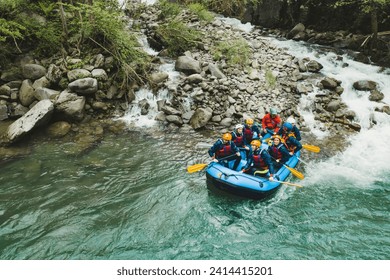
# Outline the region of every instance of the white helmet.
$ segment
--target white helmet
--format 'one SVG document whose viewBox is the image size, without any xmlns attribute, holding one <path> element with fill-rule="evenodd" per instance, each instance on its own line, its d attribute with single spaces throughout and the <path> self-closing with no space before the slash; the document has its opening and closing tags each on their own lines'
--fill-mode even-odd
<svg viewBox="0 0 390 280">
<path fill-rule="evenodd" d="M 288 117 L 290 118 L 287 118 L 286 122 L 291 123 L 293 125 L 295 125 L 296 122 L 294 118 L 292 117 Z"/>
<path fill-rule="evenodd" d="M 236 130 L 240 128 L 244 128 L 244 125 L 240 124 L 237 124 L 235 127 Z"/>
</svg>

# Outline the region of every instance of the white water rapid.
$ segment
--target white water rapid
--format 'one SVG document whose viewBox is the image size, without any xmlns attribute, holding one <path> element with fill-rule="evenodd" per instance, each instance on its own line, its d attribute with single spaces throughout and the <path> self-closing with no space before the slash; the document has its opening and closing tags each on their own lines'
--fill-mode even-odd
<svg viewBox="0 0 390 280">
<path fill-rule="evenodd" d="M 383 69 L 379 67 L 354 61 L 347 54 L 341 55 L 330 52 L 324 54 L 320 52 L 320 47 L 314 47 L 300 42 L 271 40 L 278 46 L 284 48 L 291 54 L 301 59 L 307 57 L 321 63 L 324 67 L 321 71 L 323 75 L 342 81 L 341 85 L 344 89 L 341 100 L 352 110 L 357 114 L 355 119 L 362 127 L 361 131 L 350 139 L 348 148 L 340 154 L 320 163 L 311 164 L 310 168 L 306 168 L 308 173 L 306 179 L 310 183 L 322 183 L 338 185 L 343 181 L 345 185 L 365 187 L 371 186 L 376 182 L 389 182 L 389 168 L 390 146 L 388 142 L 390 138 L 390 116 L 385 113 L 375 111 L 376 108 L 381 108 L 386 104 L 390 104 L 390 69 Z M 384 98 L 380 103 L 368 100 L 369 92 L 358 91 L 352 88 L 353 83 L 360 80 L 370 80 L 378 83 L 378 90 L 384 94 Z M 301 98 L 299 110 L 310 128 L 311 125 L 318 138 L 325 136 L 317 128 L 311 110 L 312 99 L 317 91 Z"/>
</svg>

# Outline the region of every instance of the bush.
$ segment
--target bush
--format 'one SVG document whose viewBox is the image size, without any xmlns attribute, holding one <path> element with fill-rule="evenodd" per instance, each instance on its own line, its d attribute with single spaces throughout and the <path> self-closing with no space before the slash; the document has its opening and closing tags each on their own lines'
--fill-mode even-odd
<svg viewBox="0 0 390 280">
<path fill-rule="evenodd" d="M 198 3 L 193 3 L 188 6 L 188 9 L 194 13 L 198 16 L 200 20 L 205 20 L 203 21 L 211 22 L 214 18 L 214 14 L 208 11 L 202 4 Z"/>
<path fill-rule="evenodd" d="M 164 46 L 168 51 L 172 55 L 179 55 L 184 52 L 192 48 L 196 47 L 199 42 L 200 32 L 189 28 L 184 24 L 176 20 L 160 25 L 156 31 L 157 36 L 160 38 Z"/>
<path fill-rule="evenodd" d="M 173 18 L 177 16 L 181 11 L 181 7 L 178 4 L 169 2 L 165 0 L 159 2 L 159 7 L 161 11 L 158 18 L 161 20 L 166 19 Z"/>
<path fill-rule="evenodd" d="M 245 66 L 249 61 L 251 54 L 251 50 L 247 42 L 243 39 L 236 39 L 238 40 L 223 41 L 216 44 L 211 50 L 214 60 L 220 60 L 225 59 L 228 65 L 238 65 Z"/>
</svg>

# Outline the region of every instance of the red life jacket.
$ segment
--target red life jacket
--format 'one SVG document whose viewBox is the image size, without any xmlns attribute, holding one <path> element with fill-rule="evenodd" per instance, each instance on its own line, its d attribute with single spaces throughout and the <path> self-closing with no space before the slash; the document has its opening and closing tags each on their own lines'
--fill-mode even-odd
<svg viewBox="0 0 390 280">
<path fill-rule="evenodd" d="M 262 153 L 264 149 L 260 151 L 259 154 L 253 155 L 253 159 L 254 167 L 264 170 L 269 168 L 268 167 L 264 160 L 261 156 L 261 152 Z"/>
<path fill-rule="evenodd" d="M 223 147 L 219 150 L 216 151 L 216 158 L 221 158 L 226 157 L 233 154 L 233 151 L 232 151 L 230 142 L 227 142 L 229 143 L 223 145 Z"/>
<path fill-rule="evenodd" d="M 244 137 L 242 133 L 240 136 L 236 133 L 234 133 L 236 137 L 233 141 L 236 145 L 238 147 L 242 147 L 244 144 Z"/>
<path fill-rule="evenodd" d="M 277 146 L 272 145 L 270 148 L 271 156 L 276 159 L 281 159 L 282 157 L 282 153 L 280 151 L 281 146 L 285 144 L 283 144 L 282 143 Z"/>
<path fill-rule="evenodd" d="M 252 141 L 254 132 L 249 128 L 247 127 L 245 127 L 243 131 L 243 134 L 245 138 L 246 142 L 246 143 L 250 143 Z"/>
</svg>

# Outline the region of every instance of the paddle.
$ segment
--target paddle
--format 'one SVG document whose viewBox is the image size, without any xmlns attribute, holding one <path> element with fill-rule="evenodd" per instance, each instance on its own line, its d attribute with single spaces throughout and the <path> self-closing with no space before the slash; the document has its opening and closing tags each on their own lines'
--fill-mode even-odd
<svg viewBox="0 0 390 280">
<path fill-rule="evenodd" d="M 320 147 L 312 145 L 304 144 L 303 143 L 302 147 L 307 150 L 315 153 L 319 153 L 320 151 Z"/>
<path fill-rule="evenodd" d="M 187 171 L 188 173 L 192 173 L 197 172 L 202 170 L 210 164 L 201 163 L 199 164 L 195 164 L 187 167 Z M 226 157 L 218 159 L 218 162 L 221 161 L 225 160 L 234 156 L 236 156 L 236 154 L 233 154 Z"/>
<path fill-rule="evenodd" d="M 295 169 L 286 165 L 287 164 L 282 164 L 289 170 L 290 170 L 291 173 L 299 179 L 302 179 L 300 180 L 304 179 L 304 175 L 302 173 Z"/>
<path fill-rule="evenodd" d="M 282 181 L 278 181 L 274 180 L 274 182 L 277 182 L 291 186 L 295 186 L 296 187 L 301 188 L 304 186 L 301 185 L 288 182 Z"/>
<path fill-rule="evenodd" d="M 283 164 L 283 166 L 284 166 L 295 176 L 299 179 L 302 179 L 300 180 L 304 179 L 304 175 L 302 173 L 295 169 L 286 165 L 287 164 Z M 271 156 L 276 162 L 278 160 L 276 159 L 275 158 Z M 297 158 L 299 159 L 298 156 Z"/>
</svg>

